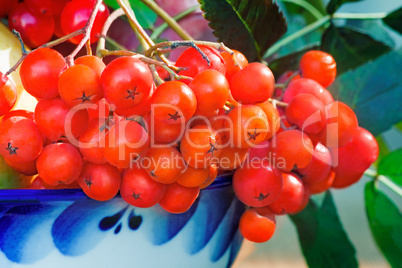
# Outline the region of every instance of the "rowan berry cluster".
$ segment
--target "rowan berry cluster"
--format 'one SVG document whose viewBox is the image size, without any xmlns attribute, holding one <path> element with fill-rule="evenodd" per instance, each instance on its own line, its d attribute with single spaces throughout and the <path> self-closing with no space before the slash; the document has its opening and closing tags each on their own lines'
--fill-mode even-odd
<svg viewBox="0 0 402 268">
<path fill-rule="evenodd" d="M 138 207 L 150 207 L 158 204 L 171 213 L 181 213 L 189 209 L 198 196 L 200 190 L 211 184 L 219 173 L 233 172 L 233 188 L 239 200 L 249 207 L 240 219 L 240 230 L 247 239 L 257 242 L 267 241 L 275 231 L 275 215 L 299 213 L 307 205 L 310 195 L 320 193 L 331 188 L 343 188 L 355 183 L 378 156 L 378 146 L 373 136 L 366 130 L 358 126 L 356 115 L 347 105 L 334 99 L 325 87 L 335 81 L 336 65 L 331 55 L 320 51 L 309 51 L 302 57 L 299 72 L 282 74 L 276 87 L 274 77 L 269 67 L 257 62 L 249 63 L 238 50 L 232 55 L 226 51 L 220 52 L 212 46 L 196 45 L 182 52 L 175 64 L 179 80 L 175 80 L 161 67 L 157 72 L 165 81 L 156 86 L 151 68 L 139 58 L 126 56 L 118 57 L 106 66 L 101 59 L 94 56 L 84 56 L 76 59 L 73 66 L 68 67 L 64 58 L 55 49 L 41 48 L 29 53 L 21 65 L 20 74 L 24 88 L 33 96 L 39 100 L 34 113 L 23 110 L 9 111 L 15 102 L 16 92 L 10 80 L 2 74 L 1 99 L 0 154 L 10 166 L 25 175 L 40 175 L 34 180 L 33 188 L 81 187 L 88 196 L 97 200 L 109 200 L 119 192 L 128 203 Z"/>
</svg>

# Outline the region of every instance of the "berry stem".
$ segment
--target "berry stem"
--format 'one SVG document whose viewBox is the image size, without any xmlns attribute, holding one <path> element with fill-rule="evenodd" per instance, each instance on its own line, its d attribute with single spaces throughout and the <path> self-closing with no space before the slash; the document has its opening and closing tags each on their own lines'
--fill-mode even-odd
<svg viewBox="0 0 402 268">
<path fill-rule="evenodd" d="M 332 15 L 332 18 L 335 19 L 382 19 L 386 17 L 387 15 L 387 13 L 383 12 L 379 13 L 336 13 Z"/>
<path fill-rule="evenodd" d="M 107 33 L 110 27 L 115 20 L 121 16 L 124 15 L 124 12 L 122 8 L 120 8 L 115 10 L 109 15 L 102 28 L 98 42 L 96 50 L 96 54 L 98 57 L 102 57 L 101 56 L 100 50 L 105 49 L 105 45 Z"/>
<path fill-rule="evenodd" d="M 100 7 L 102 3 L 102 0 L 96 0 L 96 2 L 90 16 L 88 21 L 83 29 L 83 35 L 84 35 L 82 39 L 72 53 L 66 57 L 66 61 L 68 66 L 72 66 L 74 63 L 74 58 L 81 49 L 87 42 L 90 38 L 91 31 L 97 14 Z"/>
<path fill-rule="evenodd" d="M 149 48 L 155 45 L 154 43 L 142 27 L 138 22 L 133 11 L 128 2 L 128 6 L 126 5 L 127 1 L 128 0 L 116 0 L 121 8 L 122 8 L 127 17 L 132 28 L 136 34 L 138 39 L 146 52 Z M 161 60 L 168 65 L 170 65 L 170 61 L 163 55 L 160 55 Z"/>
<path fill-rule="evenodd" d="M 150 37 L 153 41 L 154 40 L 160 36 L 169 26 L 169 24 L 165 22 L 154 30 Z M 199 6 L 195 6 L 191 7 L 179 14 L 173 17 L 174 20 L 177 21 L 185 17 L 195 11 L 199 9 Z"/>
<path fill-rule="evenodd" d="M 145 44 L 143 44 L 144 48 L 145 51 L 149 48 L 147 47 L 151 47 L 155 44 L 153 42 L 145 31 L 142 27 L 138 22 L 134 13 L 130 6 L 126 1 L 127 0 L 117 0 L 117 1 L 119 5 L 123 10 L 126 15 L 133 30 L 141 36 L 140 41 L 145 41 Z"/>
<path fill-rule="evenodd" d="M 388 188 L 394 192 L 400 197 L 402 197 L 402 188 L 400 187 L 387 177 L 382 175 L 378 175 L 375 180 L 380 182 Z"/>
<path fill-rule="evenodd" d="M 308 2 L 304 0 L 279 0 L 282 2 L 287 3 L 291 3 L 298 6 L 303 8 L 307 11 L 313 16 L 317 19 L 321 19 L 324 15 L 321 12 Z"/>
<path fill-rule="evenodd" d="M 275 107 L 279 106 L 280 107 L 286 108 L 288 105 L 289 104 L 275 99 L 270 98 L 270 99 L 267 100 L 272 103 Z"/>
<path fill-rule="evenodd" d="M 312 23 L 298 31 L 294 32 L 294 33 L 287 36 L 276 43 L 268 49 L 263 58 L 266 58 L 270 56 L 279 51 L 282 47 L 307 34 L 329 23 L 331 16 L 327 15 Z"/>
<path fill-rule="evenodd" d="M 382 12 L 380 13 L 362 13 L 358 14 L 354 13 L 336 13 L 332 15 L 327 15 L 322 17 L 316 21 L 299 30 L 285 37 L 276 43 L 267 50 L 263 58 L 267 58 L 280 50 L 284 46 L 305 35 L 311 32 L 320 28 L 320 27 L 328 25 L 329 21 L 333 19 L 381 19 L 386 17 L 387 13 Z"/>
<path fill-rule="evenodd" d="M 152 10 L 166 22 L 179 36 L 181 38 L 184 40 L 193 40 L 193 39 L 186 30 L 185 30 L 178 24 L 174 18 L 173 18 L 161 8 L 154 1 L 148 0 L 141 0 L 141 2 L 142 2 L 146 5 Z"/>
<path fill-rule="evenodd" d="M 26 49 L 23 41 L 19 32 L 14 29 L 12 30 L 12 34 L 18 38 L 19 42 L 20 42 L 22 55 L 25 55 L 29 53 Z"/>
</svg>

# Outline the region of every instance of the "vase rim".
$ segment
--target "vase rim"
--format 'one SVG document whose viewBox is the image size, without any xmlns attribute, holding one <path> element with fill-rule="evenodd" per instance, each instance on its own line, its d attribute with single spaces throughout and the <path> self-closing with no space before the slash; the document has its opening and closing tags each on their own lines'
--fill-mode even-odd
<svg viewBox="0 0 402 268">
<path fill-rule="evenodd" d="M 73 201 L 79 199 L 87 197 L 88 198 L 82 189 L 0 189 L 0 203 L 7 202 L 29 202 L 52 201 Z M 224 187 L 231 184 L 232 173 L 226 173 L 218 176 L 211 185 L 200 191 L 206 191 L 210 189 L 214 189 Z M 120 197 L 119 192 L 116 197 Z"/>
</svg>

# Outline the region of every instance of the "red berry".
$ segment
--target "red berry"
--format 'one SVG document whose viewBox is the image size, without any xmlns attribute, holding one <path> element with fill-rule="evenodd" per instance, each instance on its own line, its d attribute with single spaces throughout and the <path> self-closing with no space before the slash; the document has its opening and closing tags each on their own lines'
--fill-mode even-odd
<svg viewBox="0 0 402 268">
<path fill-rule="evenodd" d="M 152 75 L 147 65 L 137 59 L 130 57 L 121 57 L 114 60 L 106 66 L 102 73 L 100 82 L 104 92 L 104 96 L 108 103 L 115 106 L 117 108 L 126 109 L 135 107 L 148 98 L 152 89 L 153 81 Z"/>
<path fill-rule="evenodd" d="M 166 184 L 161 184 L 150 178 L 149 174 L 145 170 L 134 165 L 132 168 L 126 170 L 123 174 L 121 186 L 120 191 L 123 199 L 128 203 L 134 206 L 144 208 L 151 207 L 157 204 L 161 200 L 164 195 L 166 191 Z"/>
<path fill-rule="evenodd" d="M 163 198 L 159 201 L 159 205 L 165 210 L 171 213 L 177 214 L 186 212 L 192 205 L 198 197 L 200 191 L 199 187 L 185 187 L 177 183 L 173 183 L 168 185 L 167 185 L 165 194 L 164 194 Z"/>
<path fill-rule="evenodd" d="M 78 0 L 74 0 L 67 3 L 64 8 L 60 16 L 60 21 L 62 29 L 65 35 L 66 35 L 82 28 L 85 26 L 95 5 L 95 0 L 90 0 L 84 1 Z M 97 14 L 91 31 L 90 40 L 91 43 L 95 43 L 98 39 L 102 28 L 109 15 L 109 11 L 105 4 L 102 3 Z M 77 45 L 82 39 L 83 35 L 78 35 L 78 36 L 71 38 L 70 41 Z"/>
<path fill-rule="evenodd" d="M 234 75 L 230 81 L 230 85 L 231 93 L 234 99 L 238 102 L 242 104 L 253 104 L 267 101 L 274 93 L 275 86 L 275 82 L 274 77 L 272 71 L 268 67 L 263 64 L 256 62 L 251 63 L 241 70 Z"/>
<path fill-rule="evenodd" d="M 25 2 L 19 4 L 9 13 L 9 28 L 17 30 L 20 33 L 23 40 L 29 47 L 34 48 L 38 47 L 48 42 L 52 38 L 54 31 L 55 27 L 55 23 L 53 17 L 48 15 L 40 15 L 33 12 L 29 10 Z"/>
<path fill-rule="evenodd" d="M 305 78 L 301 78 L 296 80 L 292 80 L 292 81 L 285 90 L 283 97 L 283 101 L 288 103 L 297 95 L 303 93 L 312 94 L 318 99 L 325 105 L 331 104 L 334 100 L 330 92 L 327 90 L 317 82 L 311 79 Z"/>
<path fill-rule="evenodd" d="M 0 73 L 0 116 L 2 116 L 10 111 L 11 109 L 14 105 L 17 99 L 17 91 L 15 85 L 11 79 L 10 79 L 1 72 Z"/>
<path fill-rule="evenodd" d="M 66 143 L 54 143 L 46 146 L 38 157 L 36 165 L 37 165 L 38 172 L 41 177 L 46 183 L 51 185 L 64 184 L 69 184 L 75 181 L 80 175 L 83 165 L 83 160 L 77 148 L 70 144 Z"/>
<path fill-rule="evenodd" d="M 290 102 L 286 110 L 286 118 L 288 122 L 292 124 L 296 124 L 301 131 L 308 133 L 317 133 L 323 130 L 326 122 L 325 117 L 325 113 L 324 106 L 321 101 L 317 99 L 314 95 L 302 93 L 303 94 L 296 95 Z"/>
<path fill-rule="evenodd" d="M 270 209 L 266 207 L 260 208 L 250 208 L 245 211 L 242 215 L 240 219 L 239 225 L 239 229 L 242 235 L 248 240 L 256 243 L 260 243 L 268 241 L 272 236 L 275 232 L 276 224 L 275 216 Z"/>
<path fill-rule="evenodd" d="M 310 139 L 307 135 L 298 130 L 286 130 L 276 135 L 273 139 L 270 144 L 269 153 L 272 162 L 276 167 L 282 171 L 286 172 L 290 172 L 294 169 L 303 168 L 307 166 L 311 162 L 314 148 Z"/>
<path fill-rule="evenodd" d="M 55 98 L 59 95 L 58 90 L 58 82 L 59 76 L 66 67 L 66 63 L 63 56 L 55 50 L 48 48 L 41 48 L 29 53 L 21 65 L 20 70 L 20 74 L 22 83 L 27 92 L 36 98 L 43 99 L 51 99 Z"/>
<path fill-rule="evenodd" d="M 234 172 L 233 179 L 233 187 L 236 194 L 240 201 L 249 206 L 256 207 L 263 207 L 268 205 L 278 198 L 282 189 L 282 177 L 280 172 L 275 168 L 267 164 L 250 164 L 239 168 Z"/>
<path fill-rule="evenodd" d="M 121 176 L 119 170 L 115 167 L 109 164 L 95 164 L 88 162 L 86 162 L 83 167 L 80 175 L 78 179 L 77 178 L 78 183 L 87 196 L 93 199 L 100 201 L 104 201 L 112 199 L 118 192 L 120 188 L 121 180 Z"/>
<path fill-rule="evenodd" d="M 288 173 L 282 173 L 283 185 L 282 190 L 278 198 L 274 202 L 269 205 L 269 207 L 273 213 L 278 214 L 292 214 L 296 212 L 301 206 L 304 199 L 304 188 L 303 184 L 298 176 L 294 174 Z"/>
<path fill-rule="evenodd" d="M 332 84 L 335 79 L 336 75 L 336 63 L 334 59 L 331 55 L 327 53 L 322 51 L 313 50 L 305 53 L 302 57 L 300 61 L 300 65 L 299 67 L 303 78 L 304 77 L 309 78 L 314 80 L 321 84 L 325 88 Z"/>
<path fill-rule="evenodd" d="M 356 182 L 361 178 L 365 170 L 366 170 L 375 162 L 378 157 L 379 152 L 379 148 L 376 140 L 370 132 L 363 128 L 359 127 L 356 133 L 348 143 L 343 147 L 335 148 L 331 149 L 331 155 L 334 160 L 334 165 L 333 170 L 335 173 L 335 178 L 332 187 L 337 188 L 342 188 L 347 187 Z"/>
<path fill-rule="evenodd" d="M 177 74 L 187 76 L 194 78 L 197 74 L 205 70 L 210 69 L 215 69 L 225 75 L 226 69 L 225 64 L 223 58 L 215 48 L 202 45 L 197 46 L 204 54 L 208 58 L 203 58 L 203 55 L 194 48 L 189 48 L 184 51 L 178 58 L 175 65 L 184 69 Z M 189 80 L 184 80 L 181 82 L 189 83 Z"/>
</svg>

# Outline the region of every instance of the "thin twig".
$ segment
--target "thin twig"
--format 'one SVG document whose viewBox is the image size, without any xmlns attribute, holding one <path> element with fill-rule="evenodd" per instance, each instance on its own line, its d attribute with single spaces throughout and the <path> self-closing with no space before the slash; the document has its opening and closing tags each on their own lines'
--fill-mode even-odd
<svg viewBox="0 0 402 268">
<path fill-rule="evenodd" d="M 91 31 L 97 14 L 100 7 L 102 3 L 102 0 L 96 0 L 96 2 L 89 18 L 84 28 L 83 29 L 84 33 L 82 34 L 84 35 L 82 39 L 72 53 L 66 57 L 66 61 L 68 66 L 72 66 L 74 63 L 74 58 L 81 49 L 90 38 Z"/>
</svg>

